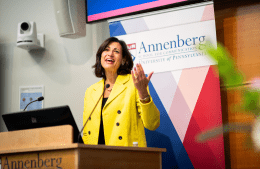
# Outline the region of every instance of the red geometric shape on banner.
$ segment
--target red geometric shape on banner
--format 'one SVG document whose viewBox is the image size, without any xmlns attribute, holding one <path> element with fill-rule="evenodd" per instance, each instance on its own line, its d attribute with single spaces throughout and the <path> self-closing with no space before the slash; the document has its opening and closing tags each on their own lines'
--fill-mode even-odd
<svg viewBox="0 0 260 169">
<path fill-rule="evenodd" d="M 222 125 L 222 120 L 221 103 L 220 92 L 219 77 L 216 76 L 216 72 L 214 72 L 212 65 L 209 70 L 204 83 L 193 113 L 184 139 L 183 144 L 192 163 L 194 168 L 207 169 L 214 169 L 225 168 L 224 145 L 223 136 L 217 138 L 212 140 L 210 140 L 204 143 L 198 143 L 196 140 L 196 136 L 203 131 Z"/>
<path fill-rule="evenodd" d="M 214 13 L 214 9 L 213 5 L 214 4 L 205 6 L 201 20 L 201 21 L 214 20 L 215 18 Z"/>
</svg>

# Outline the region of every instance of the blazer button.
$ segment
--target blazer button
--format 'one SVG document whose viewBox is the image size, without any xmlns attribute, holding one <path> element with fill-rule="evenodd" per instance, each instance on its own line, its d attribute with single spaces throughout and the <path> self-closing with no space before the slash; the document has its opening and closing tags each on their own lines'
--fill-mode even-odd
<svg viewBox="0 0 260 169">
<path fill-rule="evenodd" d="M 117 121 L 116 126 L 119 126 L 121 124 L 118 122 Z"/>
<path fill-rule="evenodd" d="M 119 136 L 118 139 L 121 140 L 122 140 L 122 136 Z"/>
<path fill-rule="evenodd" d="M 89 117 L 89 120 L 91 120 L 91 117 Z"/>
<path fill-rule="evenodd" d="M 121 114 L 121 111 L 119 110 L 116 112 L 119 114 Z"/>
<path fill-rule="evenodd" d="M 89 130 L 88 132 L 89 136 L 91 133 Z"/>
</svg>

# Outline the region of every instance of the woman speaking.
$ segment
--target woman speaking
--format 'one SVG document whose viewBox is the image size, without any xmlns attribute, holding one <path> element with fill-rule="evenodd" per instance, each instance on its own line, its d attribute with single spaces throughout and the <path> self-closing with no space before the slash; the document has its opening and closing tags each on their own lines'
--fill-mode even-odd
<svg viewBox="0 0 260 169">
<path fill-rule="evenodd" d="M 119 40 L 115 37 L 111 37 L 104 41 L 97 51 L 96 58 L 96 62 L 93 67 L 96 76 L 102 78 L 99 82 L 95 83 L 86 90 L 84 101 L 83 124 L 85 127 L 83 131 L 83 140 L 85 144 L 103 144 L 113 146 L 133 146 L 133 142 L 137 142 L 139 147 L 147 147 L 144 127 L 150 130 L 155 130 L 160 124 L 160 114 L 149 94 L 148 88 L 148 84 L 153 73 L 152 71 L 146 78 L 142 67 L 139 63 L 132 71 L 133 65 L 133 61 L 130 53 L 124 41 Z"/>
</svg>

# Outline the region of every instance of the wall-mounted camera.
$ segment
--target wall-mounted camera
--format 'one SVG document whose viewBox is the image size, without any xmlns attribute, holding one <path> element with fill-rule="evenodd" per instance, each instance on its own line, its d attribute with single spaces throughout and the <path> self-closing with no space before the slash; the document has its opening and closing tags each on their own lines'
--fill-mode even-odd
<svg viewBox="0 0 260 169">
<path fill-rule="evenodd" d="M 29 21 L 31 22 L 24 22 L 18 23 L 17 43 L 17 47 L 19 47 L 28 50 L 28 51 L 36 49 L 44 49 L 44 34 L 37 34 L 36 24 L 37 23 Z"/>
</svg>

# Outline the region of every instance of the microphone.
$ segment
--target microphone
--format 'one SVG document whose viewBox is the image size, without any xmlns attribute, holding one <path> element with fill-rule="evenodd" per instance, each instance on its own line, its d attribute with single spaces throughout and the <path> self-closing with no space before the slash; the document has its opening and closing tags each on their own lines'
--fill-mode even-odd
<svg viewBox="0 0 260 169">
<path fill-rule="evenodd" d="M 42 96 L 38 98 L 37 101 L 41 101 L 44 100 L 44 97 Z"/>
<path fill-rule="evenodd" d="M 102 94 L 94 107 L 86 121 L 81 130 L 78 136 L 78 144 L 79 142 L 79 141 L 81 134 L 83 131 L 88 121 L 90 116 L 91 116 L 95 109 L 101 98 L 104 94 L 105 90 L 110 87 L 110 84 L 106 84 L 105 88 Z"/>
<path fill-rule="evenodd" d="M 37 101 L 41 101 L 45 99 L 44 98 L 42 95 L 40 98 L 39 96 L 36 100 L 32 101 L 26 105 L 26 106 L 23 111 L 25 111 L 28 106 L 32 103 Z"/>
</svg>

